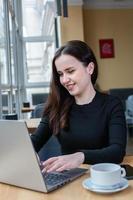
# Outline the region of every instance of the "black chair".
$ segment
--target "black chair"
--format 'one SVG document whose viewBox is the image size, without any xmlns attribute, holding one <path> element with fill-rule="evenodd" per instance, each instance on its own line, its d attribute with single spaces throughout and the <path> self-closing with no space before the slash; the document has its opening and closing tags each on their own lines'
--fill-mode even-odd
<svg viewBox="0 0 133 200">
<path fill-rule="evenodd" d="M 43 103 L 36 105 L 35 109 L 31 112 L 31 118 L 41 118 L 43 114 L 45 104 Z"/>
<path fill-rule="evenodd" d="M 40 160 L 45 160 L 51 157 L 61 155 L 61 148 L 59 143 L 56 137 L 56 136 L 53 135 L 48 141 L 42 148 L 39 152 L 38 154 L 40 158 Z M 45 104 L 38 104 L 35 108 L 31 115 L 31 118 L 41 118 L 43 113 Z"/>
<path fill-rule="evenodd" d="M 124 110 L 126 111 L 126 98 L 127 100 L 128 96 L 133 95 L 133 88 L 113 88 L 109 90 L 109 94 L 110 94 L 119 98 L 121 101 L 123 105 Z"/>
<path fill-rule="evenodd" d="M 40 160 L 47 160 L 48 158 L 61 155 L 61 148 L 59 143 L 56 137 L 56 136 L 53 135 L 48 141 L 42 148 L 39 152 L 38 154 L 40 158 Z"/>
</svg>

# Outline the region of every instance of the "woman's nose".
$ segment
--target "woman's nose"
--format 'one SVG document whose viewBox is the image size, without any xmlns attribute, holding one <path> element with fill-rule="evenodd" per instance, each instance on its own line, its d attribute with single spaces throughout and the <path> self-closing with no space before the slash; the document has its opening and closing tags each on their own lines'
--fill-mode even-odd
<svg viewBox="0 0 133 200">
<path fill-rule="evenodd" d="M 64 75 L 62 81 L 65 85 L 67 82 L 69 82 L 70 79 L 69 78 L 67 75 Z"/>
</svg>

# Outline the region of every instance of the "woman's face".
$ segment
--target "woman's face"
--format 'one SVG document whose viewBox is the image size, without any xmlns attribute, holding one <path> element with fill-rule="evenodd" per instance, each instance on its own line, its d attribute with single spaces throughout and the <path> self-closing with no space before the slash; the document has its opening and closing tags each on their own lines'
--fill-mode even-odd
<svg viewBox="0 0 133 200">
<path fill-rule="evenodd" d="M 67 90 L 70 94 L 71 95 L 75 97 L 75 98 L 78 97 L 82 96 L 87 92 L 88 95 L 88 90 L 90 86 L 91 82 L 91 73 L 92 75 L 94 68 L 94 64 L 92 63 L 88 63 L 90 64 L 86 67 L 78 60 L 74 57 L 69 55 L 61 55 L 60 57 L 55 60 L 56 69 L 59 75 L 60 81 L 60 82 Z"/>
</svg>

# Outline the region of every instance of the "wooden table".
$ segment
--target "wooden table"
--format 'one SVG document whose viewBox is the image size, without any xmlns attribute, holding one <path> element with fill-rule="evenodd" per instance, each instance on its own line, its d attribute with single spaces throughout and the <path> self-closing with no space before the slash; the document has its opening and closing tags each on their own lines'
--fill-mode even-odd
<svg viewBox="0 0 133 200">
<path fill-rule="evenodd" d="M 126 189 L 120 192 L 106 195 L 94 193 L 87 190 L 82 187 L 82 182 L 85 178 L 89 177 L 89 174 L 86 174 L 69 184 L 64 186 L 63 187 L 48 194 L 37 192 L 8 185 L 0 183 L 0 200 L 132 200 L 133 198 L 133 180 L 130 180 L 129 183 L 129 187 Z M 124 163 L 127 163 L 133 165 L 133 156 L 128 156 L 124 158 Z"/>
<path fill-rule="evenodd" d="M 38 126 L 40 122 L 41 118 L 32 118 L 30 119 L 24 119 L 25 123 L 26 122 L 29 133 L 33 133 Z"/>
</svg>

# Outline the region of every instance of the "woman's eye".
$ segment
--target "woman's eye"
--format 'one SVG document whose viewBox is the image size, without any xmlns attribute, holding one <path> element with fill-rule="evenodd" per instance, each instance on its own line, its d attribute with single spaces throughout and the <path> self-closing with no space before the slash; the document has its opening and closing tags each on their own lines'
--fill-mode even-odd
<svg viewBox="0 0 133 200">
<path fill-rule="evenodd" d="M 63 74 L 58 74 L 59 77 L 63 76 Z"/>
<path fill-rule="evenodd" d="M 74 72 L 74 70 L 71 70 L 67 72 L 70 73 L 70 74 Z"/>
</svg>

